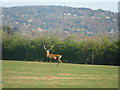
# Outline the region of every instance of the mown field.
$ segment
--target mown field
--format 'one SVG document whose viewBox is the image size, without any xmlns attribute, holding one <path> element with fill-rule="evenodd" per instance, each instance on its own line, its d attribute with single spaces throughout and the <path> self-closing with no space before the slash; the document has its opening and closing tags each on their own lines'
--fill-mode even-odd
<svg viewBox="0 0 120 90">
<path fill-rule="evenodd" d="M 46 62 L 39 62 L 21 61 L 3 61 L 2 64 L 3 73 L 2 74 L 2 87 L 5 88 L 118 88 L 118 66 L 114 66 L 98 65 L 92 65 L 74 64 L 68 64 L 64 63 L 60 64 L 57 68 L 56 64 L 58 63 L 52 63 L 52 66 L 50 66 L 50 64 Z"/>
</svg>

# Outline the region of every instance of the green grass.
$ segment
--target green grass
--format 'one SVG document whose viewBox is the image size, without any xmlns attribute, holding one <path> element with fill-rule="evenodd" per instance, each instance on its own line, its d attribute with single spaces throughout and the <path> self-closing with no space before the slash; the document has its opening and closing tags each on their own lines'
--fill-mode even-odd
<svg viewBox="0 0 120 90">
<path fill-rule="evenodd" d="M 64 63 L 60 64 L 57 68 L 56 64 L 58 63 L 52 63 L 52 66 L 49 65 L 51 64 L 44 62 L 39 62 L 21 61 L 3 61 L 2 64 L 3 72 L 2 81 L 3 79 L 2 87 L 5 88 L 118 88 L 118 67 L 116 66 L 97 65 L 91 65 L 73 64 L 68 64 Z"/>
</svg>

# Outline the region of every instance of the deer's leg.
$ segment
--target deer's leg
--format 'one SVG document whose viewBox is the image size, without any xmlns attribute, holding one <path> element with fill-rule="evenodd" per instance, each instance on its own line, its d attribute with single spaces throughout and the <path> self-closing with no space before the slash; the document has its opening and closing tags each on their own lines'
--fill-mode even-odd
<svg viewBox="0 0 120 90">
<path fill-rule="evenodd" d="M 59 60 L 57 65 L 58 67 L 59 64 Z"/>
<path fill-rule="evenodd" d="M 60 65 L 58 64 L 63 62 L 59 59 L 61 58 L 58 58 L 58 62 L 57 66 Z"/>
<path fill-rule="evenodd" d="M 62 63 L 63 62 L 59 59 L 58 58 L 58 62 Z"/>
</svg>

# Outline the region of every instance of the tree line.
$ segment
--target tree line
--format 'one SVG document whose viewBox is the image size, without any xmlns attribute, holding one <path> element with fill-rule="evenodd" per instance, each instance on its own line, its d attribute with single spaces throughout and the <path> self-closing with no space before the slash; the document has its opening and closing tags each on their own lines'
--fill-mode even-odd
<svg viewBox="0 0 120 90">
<path fill-rule="evenodd" d="M 2 30 L 2 56 L 3 60 L 11 60 L 30 61 L 34 61 L 47 62 L 50 60 L 46 57 L 46 53 L 43 48 L 43 44 L 47 46 L 45 47 L 49 49 L 52 45 L 54 45 L 53 49 L 49 52 L 56 54 L 59 54 L 63 56 L 61 60 L 65 63 L 71 63 L 82 64 L 86 64 L 105 65 L 119 65 L 118 60 L 120 59 L 118 55 L 120 52 L 120 40 L 114 40 L 112 41 L 107 37 L 102 38 L 98 39 L 94 37 L 95 38 L 89 38 L 82 40 L 75 40 L 73 36 L 72 35 L 63 40 L 60 39 L 53 35 L 54 36 L 49 36 L 49 37 L 45 35 L 41 37 L 27 37 L 22 35 L 18 33 L 10 34 L 13 32 L 10 32 L 11 29 L 8 31 L 7 32 L 6 29 Z"/>
</svg>

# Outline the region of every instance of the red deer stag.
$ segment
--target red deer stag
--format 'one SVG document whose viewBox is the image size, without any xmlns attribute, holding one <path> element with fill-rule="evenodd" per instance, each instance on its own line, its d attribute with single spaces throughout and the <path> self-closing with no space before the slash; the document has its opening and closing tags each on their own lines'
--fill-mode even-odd
<svg viewBox="0 0 120 90">
<path fill-rule="evenodd" d="M 60 65 L 58 64 L 63 62 L 60 60 L 62 56 L 63 55 L 53 54 L 49 53 L 49 51 L 54 47 L 52 46 L 48 51 L 45 46 L 44 44 L 44 50 L 46 51 L 46 55 L 49 59 L 50 57 L 50 65 L 51 67 L 51 63 L 52 59 L 57 60 L 58 60 L 58 62 L 57 66 Z"/>
</svg>

